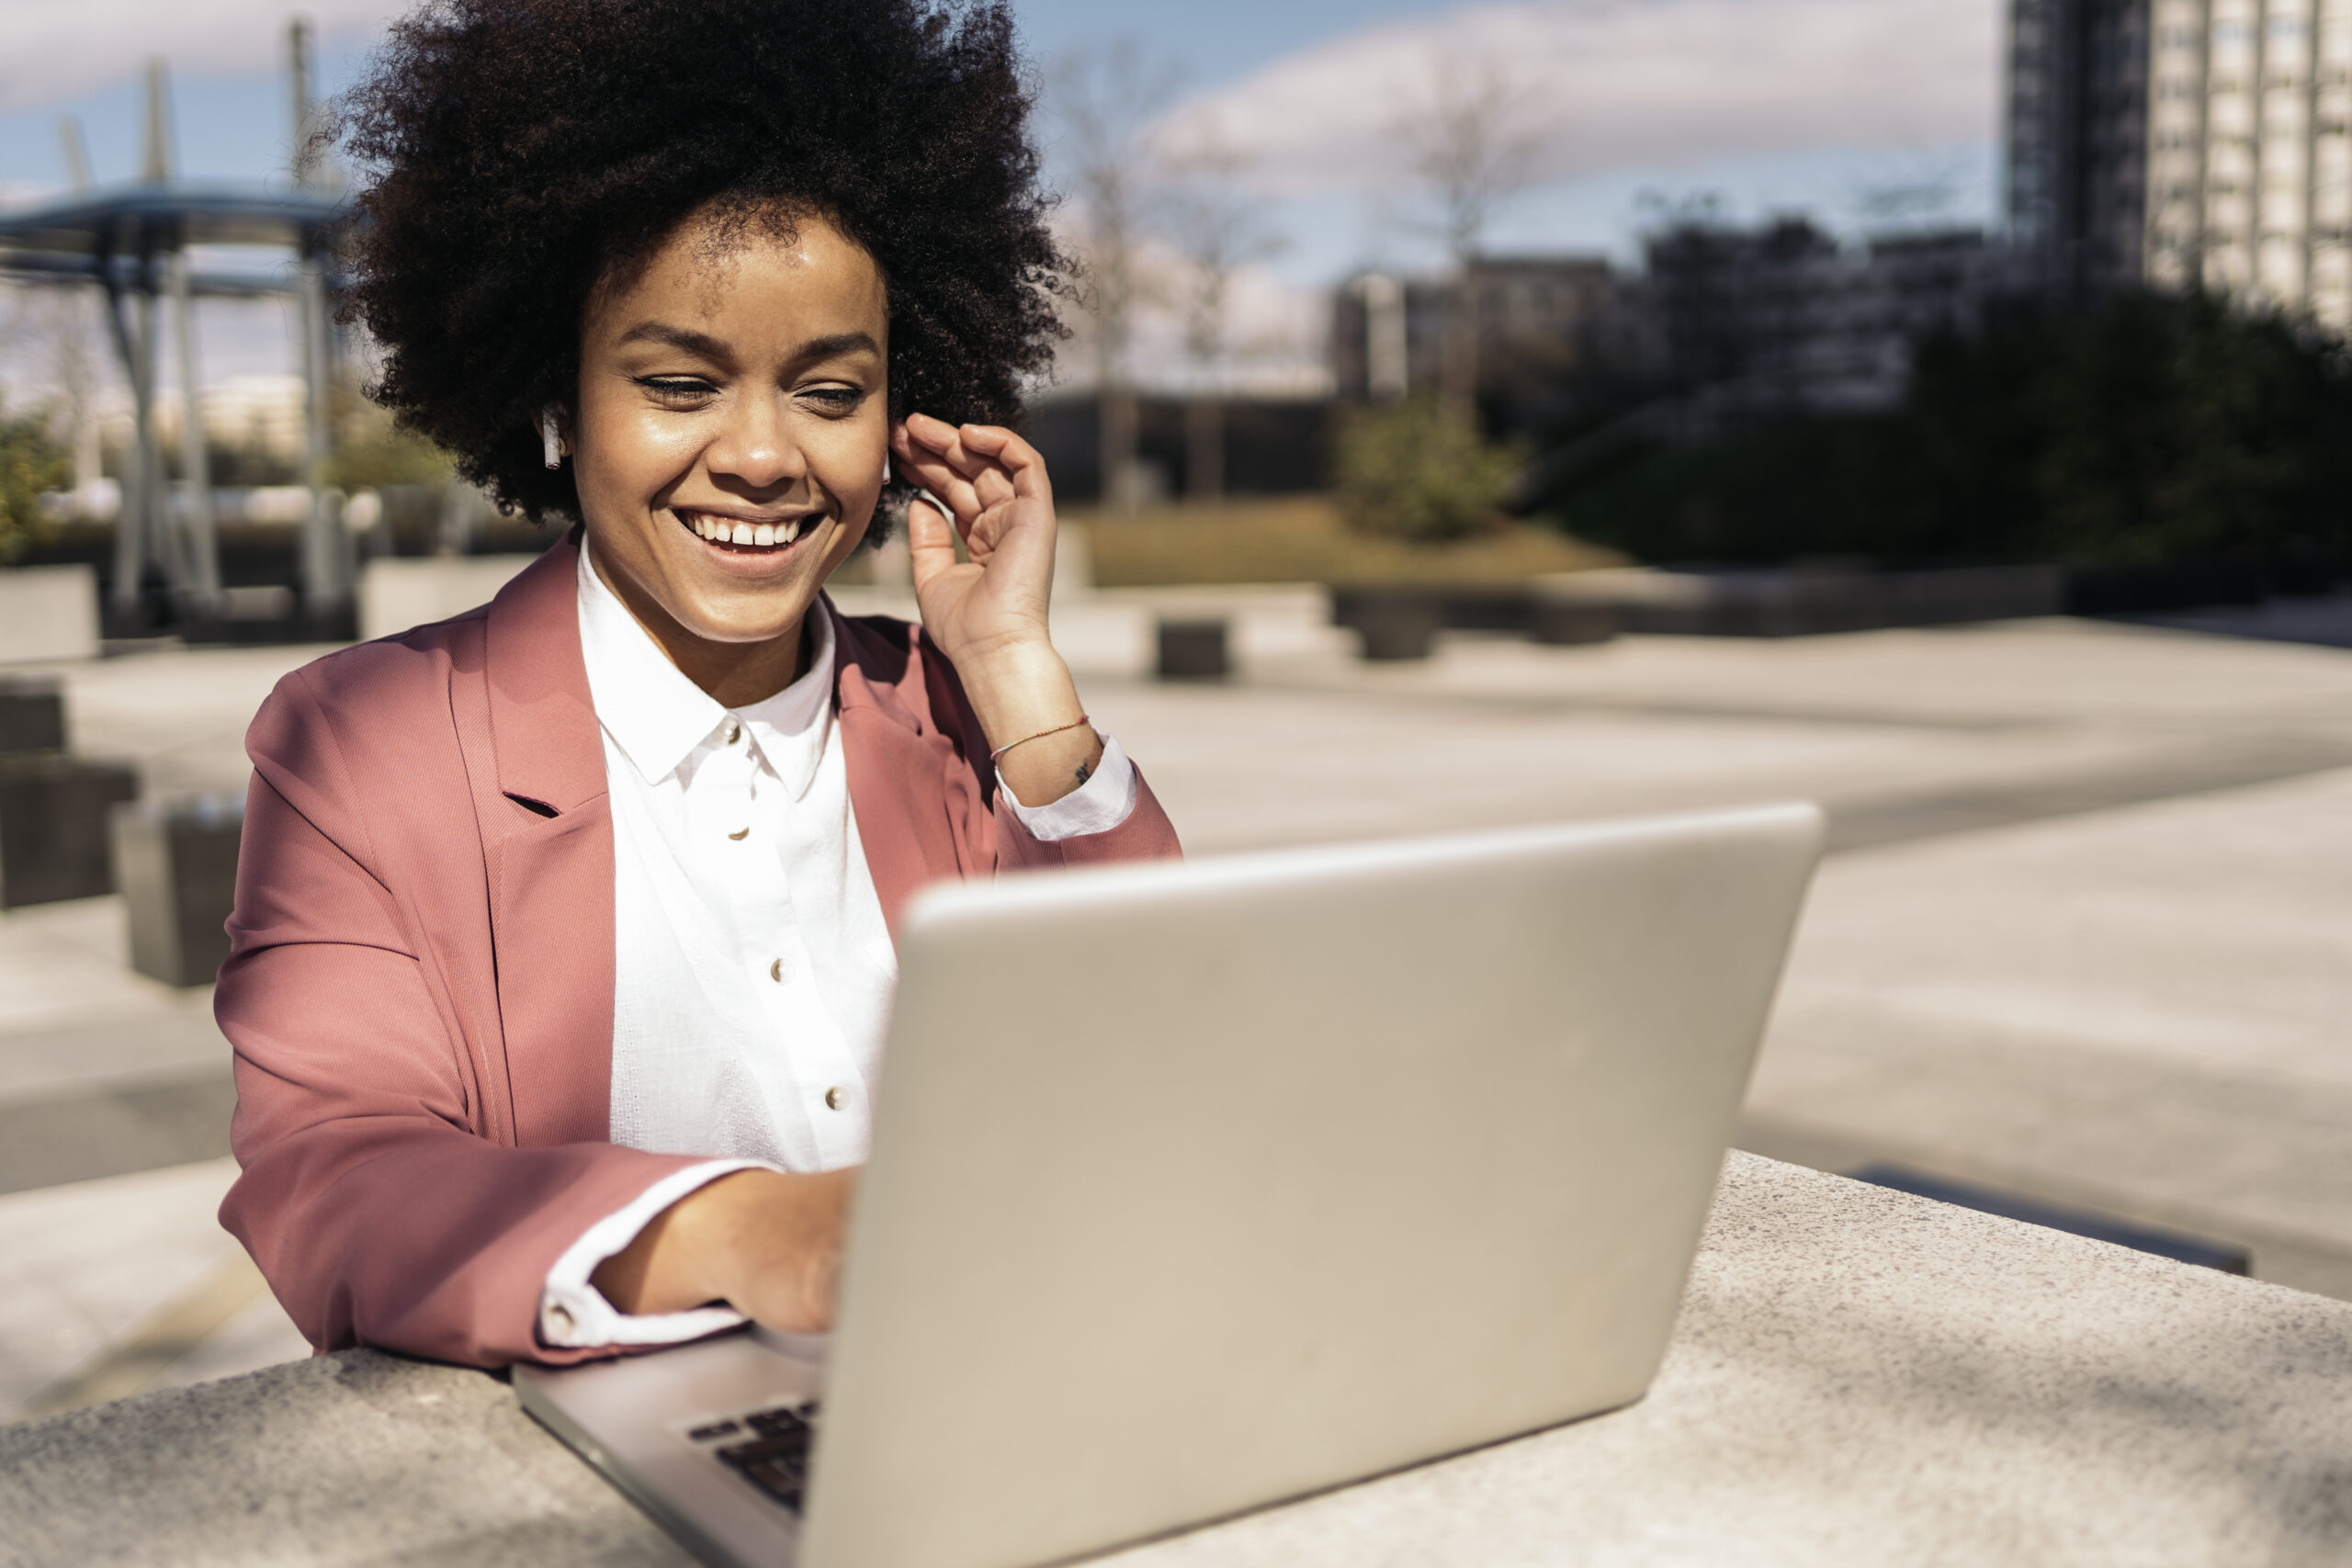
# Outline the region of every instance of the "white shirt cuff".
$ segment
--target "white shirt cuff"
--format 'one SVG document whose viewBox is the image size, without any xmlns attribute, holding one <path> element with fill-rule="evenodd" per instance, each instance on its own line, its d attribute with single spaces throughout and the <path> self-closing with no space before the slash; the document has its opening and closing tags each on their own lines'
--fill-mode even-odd
<svg viewBox="0 0 2352 1568">
<path fill-rule="evenodd" d="M 620 1313 L 589 1280 L 602 1261 L 626 1248 L 655 1216 L 691 1192 L 718 1178 L 742 1169 L 777 1168 L 756 1160 L 711 1160 L 676 1171 L 651 1185 L 635 1201 L 589 1227 L 552 1267 L 543 1286 L 538 1313 L 538 1338 L 552 1348 L 572 1348 L 680 1343 L 734 1326 L 745 1320 L 730 1307 L 707 1307 L 672 1314 L 635 1315 Z"/>
<path fill-rule="evenodd" d="M 1124 824 L 1135 809 L 1138 795 L 1137 774 L 1114 738 L 1097 734 L 1104 748 L 1099 767 L 1079 788 L 1047 805 L 1033 807 L 1023 805 L 1004 783 L 1000 771 L 997 784 L 1017 819 L 1035 840 L 1052 842 L 1108 831 Z"/>
</svg>

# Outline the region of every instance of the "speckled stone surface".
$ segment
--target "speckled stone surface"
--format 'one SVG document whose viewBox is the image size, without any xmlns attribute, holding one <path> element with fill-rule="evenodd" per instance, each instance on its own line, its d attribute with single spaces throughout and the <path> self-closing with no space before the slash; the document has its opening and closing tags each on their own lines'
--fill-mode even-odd
<svg viewBox="0 0 2352 1568">
<path fill-rule="evenodd" d="M 1633 1409 L 1133 1550 L 1110 1560 L 1123 1567 L 1424 1564 L 2294 1564 L 2352 1562 L 2352 1305 L 2222 1276 L 1743 1156 L 1732 1156 L 1670 1358 L 1647 1400 Z M 36 1564 L 683 1564 L 683 1553 L 516 1410 L 504 1385 L 483 1376 L 358 1352 L 0 1431 L 0 1562 Z"/>
</svg>

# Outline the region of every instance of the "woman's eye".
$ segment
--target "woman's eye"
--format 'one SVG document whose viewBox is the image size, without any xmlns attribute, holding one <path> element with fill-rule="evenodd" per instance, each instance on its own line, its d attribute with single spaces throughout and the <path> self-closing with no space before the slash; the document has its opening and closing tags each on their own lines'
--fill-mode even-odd
<svg viewBox="0 0 2352 1568">
<path fill-rule="evenodd" d="M 799 394 L 803 399 L 813 402 L 827 412 L 847 412 L 854 411 L 864 400 L 865 394 L 858 389 L 836 386 L 808 388 Z"/>
<path fill-rule="evenodd" d="M 658 400 L 672 403 L 690 403 L 705 400 L 716 394 L 716 389 L 708 382 L 696 378 L 642 378 L 638 383 Z"/>
</svg>

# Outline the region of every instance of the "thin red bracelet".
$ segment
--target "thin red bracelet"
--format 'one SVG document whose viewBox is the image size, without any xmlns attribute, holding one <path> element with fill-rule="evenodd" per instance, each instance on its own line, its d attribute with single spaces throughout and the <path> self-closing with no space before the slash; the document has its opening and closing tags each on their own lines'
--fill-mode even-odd
<svg viewBox="0 0 2352 1568">
<path fill-rule="evenodd" d="M 1055 734 L 1065 732 L 1090 724 L 1089 716 L 1082 713 L 1079 719 L 1071 723 L 1031 734 L 993 750 L 989 755 L 990 764 L 994 765 L 1003 755 L 1020 745 Z"/>
</svg>

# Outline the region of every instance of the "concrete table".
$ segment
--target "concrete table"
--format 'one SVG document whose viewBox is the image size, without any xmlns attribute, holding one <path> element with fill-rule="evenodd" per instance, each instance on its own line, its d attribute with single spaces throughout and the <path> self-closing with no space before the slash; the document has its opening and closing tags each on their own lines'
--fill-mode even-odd
<svg viewBox="0 0 2352 1568">
<path fill-rule="evenodd" d="M 2352 1305 L 2152 1258 L 1737 1154 L 1731 1159 L 1672 1352 L 1647 1401 L 1625 1411 L 1145 1546 L 1107 1560 L 1124 1568 L 1521 1564 L 2298 1564 L 2352 1561 Z M 685 1554 L 516 1409 L 503 1383 L 481 1374 L 357 1351 L 0 1431 L 0 1562 L 33 1564 L 583 1564 L 684 1567 Z"/>
</svg>

